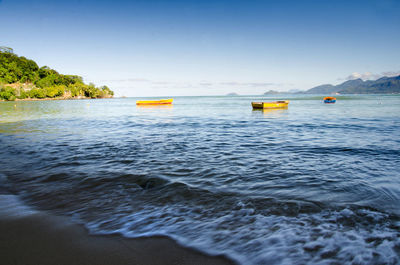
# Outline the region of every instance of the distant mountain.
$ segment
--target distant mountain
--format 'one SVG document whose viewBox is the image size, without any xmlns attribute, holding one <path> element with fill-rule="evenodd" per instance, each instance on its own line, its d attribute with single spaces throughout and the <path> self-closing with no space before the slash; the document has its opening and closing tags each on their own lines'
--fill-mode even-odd
<svg viewBox="0 0 400 265">
<path fill-rule="evenodd" d="M 301 92 L 301 90 L 297 89 L 293 89 L 286 91 L 282 91 L 270 90 L 262 94 L 266 95 L 270 95 L 283 94 L 295 94 Z"/>
<path fill-rule="evenodd" d="M 281 92 L 273 90 L 268 90 L 270 91 L 265 92 L 264 95 L 269 95 L 280 94 Z"/>
<path fill-rule="evenodd" d="M 364 81 L 363 80 L 359 78 L 359 79 L 350 80 L 346 81 L 343 83 L 336 86 L 335 87 L 340 90 L 342 91 L 348 89 L 349 89 L 363 85 Z"/>
<path fill-rule="evenodd" d="M 240 96 L 236 93 L 232 92 L 233 93 L 229 93 L 225 96 Z"/>
<path fill-rule="evenodd" d="M 343 94 L 387 94 L 400 93 L 400 75 L 393 77 L 383 77 L 376 80 L 372 80 L 364 81 L 361 79 L 350 80 L 335 86 L 328 84 L 318 86 L 310 89 L 303 93 L 310 94 L 332 94 L 336 93 Z"/>
<path fill-rule="evenodd" d="M 366 81 L 362 83 L 362 84 L 358 86 L 350 87 L 342 91 L 339 91 L 339 93 L 346 94 L 395 94 L 400 93 L 400 74 L 399 76 L 391 77 L 383 77 L 377 80 L 373 81 Z"/>
<path fill-rule="evenodd" d="M 337 92 L 337 91 L 336 87 L 330 84 L 326 84 L 318 86 L 317 86 L 306 91 L 303 93 L 310 94 L 331 94 Z"/>
<path fill-rule="evenodd" d="M 290 89 L 292 90 L 288 90 L 287 93 L 292 94 L 301 92 L 303 90 L 297 89 Z"/>
</svg>

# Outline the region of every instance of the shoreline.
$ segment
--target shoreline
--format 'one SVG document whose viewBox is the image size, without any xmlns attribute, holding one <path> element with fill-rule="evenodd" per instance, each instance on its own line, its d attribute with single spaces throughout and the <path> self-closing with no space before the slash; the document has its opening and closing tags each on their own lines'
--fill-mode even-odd
<svg viewBox="0 0 400 265">
<path fill-rule="evenodd" d="M 0 202 L 0 264 L 40 264 L 45 265 L 56 264 L 60 265 L 75 264 L 81 265 L 114 264 L 132 264 L 141 265 L 150 264 L 159 265 L 163 264 L 198 265 L 204 264 L 227 265 L 236 263 L 223 256 L 209 256 L 193 249 L 181 246 L 170 238 L 161 236 L 141 238 L 126 238 L 118 234 L 110 235 L 90 235 L 86 229 L 81 225 L 73 223 L 65 217 L 52 215 L 44 212 L 30 211 L 23 205 L 18 209 L 13 202 L 9 207 L 5 202 Z M 9 197 L 14 195 L 2 195 L 1 197 Z M 16 201 L 13 197 L 10 201 Z"/>
<path fill-rule="evenodd" d="M 43 101 L 60 100 L 90 100 L 107 99 L 114 99 L 114 97 L 95 98 L 84 97 L 86 98 L 45 98 L 41 99 L 37 98 L 21 99 L 16 99 L 12 101 L 4 100 L 0 100 L 0 102 L 9 102 L 26 101 Z"/>
<path fill-rule="evenodd" d="M 94 99 L 92 100 L 101 99 L 112 99 L 113 97 L 95 98 L 86 97 L 74 98 L 65 98 L 59 97 L 61 98 L 41 98 L 43 99 L 37 98 L 19 99 L 14 100 L 14 102 L 17 101 L 39 101 L 56 100 L 89 100 Z M 4 99 L 4 102 L 13 102 L 11 101 L 5 101 Z"/>
</svg>

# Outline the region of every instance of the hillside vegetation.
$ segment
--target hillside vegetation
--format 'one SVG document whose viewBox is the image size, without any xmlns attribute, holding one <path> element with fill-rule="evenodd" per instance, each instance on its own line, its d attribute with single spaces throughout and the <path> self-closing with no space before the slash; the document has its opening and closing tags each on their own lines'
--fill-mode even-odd
<svg viewBox="0 0 400 265">
<path fill-rule="evenodd" d="M 0 100 L 32 99 L 59 98 L 67 99 L 71 98 L 110 98 L 115 94 L 107 86 L 97 87 L 93 84 L 85 84 L 81 76 L 73 75 L 64 75 L 57 72 L 57 71 L 46 66 L 40 67 L 34 61 L 21 56 L 15 55 L 11 48 L 0 47 Z"/>
</svg>

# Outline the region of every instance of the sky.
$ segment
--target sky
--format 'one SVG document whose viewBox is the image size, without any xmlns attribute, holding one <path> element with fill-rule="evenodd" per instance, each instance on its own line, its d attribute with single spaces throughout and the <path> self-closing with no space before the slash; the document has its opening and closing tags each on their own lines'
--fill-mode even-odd
<svg viewBox="0 0 400 265">
<path fill-rule="evenodd" d="M 284 91 L 303 90 L 326 83 L 337 84 L 353 78 L 375 79 L 385 75 L 400 74 L 400 0 L 365 0 L 361 1 L 323 0 L 291 0 L 274 1 L 262 0 L 139 0 L 126 1 L 86 0 L 55 1 L 41 0 L 0 0 L 0 46 L 12 47 L 16 54 L 35 60 L 41 66 L 47 65 L 63 74 L 76 74 L 82 76 L 86 82 L 109 86 L 119 96 L 145 97 L 150 96 L 185 96 L 238 94 L 245 95 L 258 95 L 270 90 Z"/>
</svg>

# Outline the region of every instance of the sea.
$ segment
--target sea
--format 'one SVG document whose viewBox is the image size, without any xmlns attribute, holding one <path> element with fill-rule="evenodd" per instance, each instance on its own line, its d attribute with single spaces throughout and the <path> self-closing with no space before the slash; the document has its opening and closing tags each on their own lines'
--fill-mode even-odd
<svg viewBox="0 0 400 265">
<path fill-rule="evenodd" d="M 128 238 L 145 237 L 162 235 L 172 238 L 182 245 L 213 255 L 224 255 L 241 264 L 400 264 L 400 95 L 338 95 L 336 104 L 323 104 L 323 95 L 298 95 L 175 97 L 173 106 L 136 106 L 136 98 L 123 98 L 92 100 L 39 101 L 0 102 L 0 194 L 14 194 L 26 207 L 65 216 L 85 226 L 91 234 L 118 234 Z M 251 101 L 269 101 L 282 99 L 291 100 L 288 109 L 266 110 L 252 110 Z"/>
</svg>

